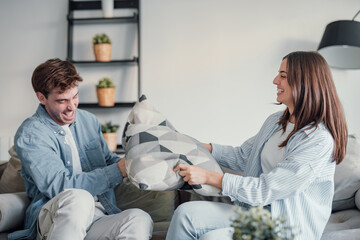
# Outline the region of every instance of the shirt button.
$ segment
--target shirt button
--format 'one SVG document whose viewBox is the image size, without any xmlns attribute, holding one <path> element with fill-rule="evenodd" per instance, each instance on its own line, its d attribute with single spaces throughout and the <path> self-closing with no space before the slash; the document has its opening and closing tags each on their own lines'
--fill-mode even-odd
<svg viewBox="0 0 360 240">
<path fill-rule="evenodd" d="M 70 165 L 70 161 L 67 161 L 67 165 Z"/>
<path fill-rule="evenodd" d="M 64 134 L 64 131 L 59 132 L 62 134 Z"/>
</svg>

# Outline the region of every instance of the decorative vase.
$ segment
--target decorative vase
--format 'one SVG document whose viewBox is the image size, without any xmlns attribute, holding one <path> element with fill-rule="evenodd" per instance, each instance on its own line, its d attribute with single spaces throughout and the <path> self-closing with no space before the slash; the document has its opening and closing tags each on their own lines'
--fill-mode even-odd
<svg viewBox="0 0 360 240">
<path fill-rule="evenodd" d="M 101 1 L 102 7 L 103 15 L 105 18 L 109 18 L 113 17 L 114 1 L 115 0 L 103 0 Z"/>
<path fill-rule="evenodd" d="M 108 145 L 109 149 L 113 152 L 115 152 L 117 148 L 117 134 L 116 132 L 114 133 L 103 133 L 104 138 Z"/>
<path fill-rule="evenodd" d="M 115 105 L 114 98 L 115 100 L 115 88 L 100 88 L 98 89 L 97 90 L 98 105 L 100 106 L 111 107 Z"/>
<path fill-rule="evenodd" d="M 111 48 L 112 50 L 111 44 L 97 44 L 93 45 L 95 57 L 96 61 L 104 62 L 108 62 L 111 61 Z"/>
</svg>

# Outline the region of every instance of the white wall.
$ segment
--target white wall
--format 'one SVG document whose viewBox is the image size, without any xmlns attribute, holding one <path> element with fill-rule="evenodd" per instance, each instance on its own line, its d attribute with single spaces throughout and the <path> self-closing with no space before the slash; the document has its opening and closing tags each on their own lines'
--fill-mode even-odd
<svg viewBox="0 0 360 240">
<path fill-rule="evenodd" d="M 240 143 L 257 132 L 262 123 L 269 114 L 283 108 L 272 104 L 276 98 L 276 87 L 272 85 L 273 78 L 276 74 L 282 57 L 291 51 L 300 50 L 316 50 L 326 25 L 334 20 L 351 19 L 360 8 L 359 0 L 316 0 L 290 1 L 286 0 L 260 1 L 229 0 L 142 0 L 141 38 L 142 89 L 151 101 L 180 131 L 193 136 L 202 141 L 210 141 L 235 145 Z M 13 135 L 23 120 L 34 112 L 38 102 L 32 90 L 30 81 L 33 68 L 51 57 L 66 58 L 67 0 L 35 0 L 29 1 L 13 0 L 0 2 L 0 30 L 1 34 L 0 55 L 1 82 L 0 93 L 0 136 Z M 358 106 L 360 102 L 360 70 L 333 70 L 334 79 L 347 116 L 350 133 L 360 133 L 360 112 Z M 84 92 L 93 82 L 92 75 L 86 74 L 84 69 L 84 82 L 79 94 L 88 97 Z M 129 85 L 133 80 L 121 80 L 120 84 Z M 125 116 L 116 119 L 123 124 Z M 131 72 L 127 75 L 134 78 Z M 134 47 L 129 43 L 128 47 Z"/>
</svg>

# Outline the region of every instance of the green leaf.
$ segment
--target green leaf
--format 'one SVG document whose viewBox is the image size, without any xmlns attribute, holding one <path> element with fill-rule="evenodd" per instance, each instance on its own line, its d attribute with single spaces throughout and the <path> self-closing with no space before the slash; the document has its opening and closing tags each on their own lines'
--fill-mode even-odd
<svg viewBox="0 0 360 240">
<path fill-rule="evenodd" d="M 112 121 L 108 122 L 104 124 L 101 125 L 101 129 L 102 133 L 112 133 L 116 132 L 119 128 L 121 126 L 117 125 L 114 125 L 110 122 Z"/>
<path fill-rule="evenodd" d="M 101 78 L 96 86 L 97 89 L 104 88 L 115 88 L 115 86 L 113 82 L 110 78 L 106 77 L 102 78 Z"/>
</svg>

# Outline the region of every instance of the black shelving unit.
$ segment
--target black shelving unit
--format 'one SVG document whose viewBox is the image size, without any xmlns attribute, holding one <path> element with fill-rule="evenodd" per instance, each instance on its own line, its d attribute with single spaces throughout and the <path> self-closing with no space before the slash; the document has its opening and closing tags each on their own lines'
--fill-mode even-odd
<svg viewBox="0 0 360 240">
<path fill-rule="evenodd" d="M 82 11 L 101 10 L 101 1 L 79 1 L 69 0 L 67 20 L 68 20 L 67 52 L 67 60 L 68 60 L 75 64 L 81 64 L 82 66 L 109 65 L 132 65 L 134 64 L 138 66 L 138 71 L 137 75 L 138 79 L 138 90 L 137 94 L 139 99 L 141 93 L 140 56 L 140 4 L 139 0 L 114 0 L 114 9 L 134 9 L 137 11 L 130 16 L 120 17 L 106 18 L 100 17 L 82 18 L 78 18 L 74 17 L 74 11 Z M 138 52 L 138 56 L 137 56 L 132 59 L 114 59 L 109 62 L 103 62 L 84 60 L 73 60 L 73 33 L 75 24 L 122 24 L 131 23 L 137 24 L 137 30 L 138 44 L 137 48 Z M 118 104 L 117 107 L 128 107 L 128 104 Z M 103 107 L 97 106 L 101 109 Z"/>
<path fill-rule="evenodd" d="M 100 106 L 96 103 L 79 103 L 78 107 L 81 108 L 99 108 L 106 109 L 119 108 L 123 107 L 126 108 L 130 108 L 134 106 L 136 102 L 116 102 L 114 106 L 108 107 L 104 107 Z"/>
<path fill-rule="evenodd" d="M 132 9 L 137 10 L 131 16 L 114 17 L 110 18 L 98 17 L 81 18 L 73 16 L 75 11 L 86 11 L 101 10 L 101 1 L 82 1 L 68 0 L 68 11 L 67 20 L 68 24 L 67 45 L 67 60 L 77 65 L 93 67 L 100 66 L 108 66 L 119 67 L 137 65 L 137 85 L 138 83 L 137 95 L 138 99 L 141 93 L 140 62 L 140 0 L 114 0 L 114 9 Z M 137 50 L 138 56 L 136 56 L 131 59 L 113 59 L 109 62 L 102 62 L 90 60 L 73 60 L 73 39 L 74 25 L 108 24 L 137 24 Z M 104 107 L 100 106 L 96 103 L 87 103 L 81 102 L 78 107 L 88 109 L 99 109 L 130 108 L 134 106 L 136 102 L 116 102 L 114 107 Z M 124 151 L 121 145 L 117 145 L 116 154 L 123 154 Z"/>
</svg>

